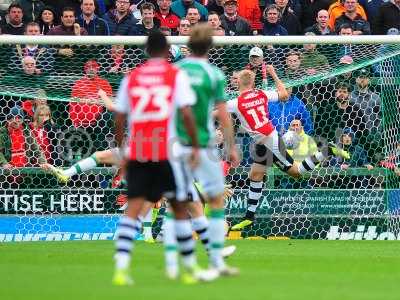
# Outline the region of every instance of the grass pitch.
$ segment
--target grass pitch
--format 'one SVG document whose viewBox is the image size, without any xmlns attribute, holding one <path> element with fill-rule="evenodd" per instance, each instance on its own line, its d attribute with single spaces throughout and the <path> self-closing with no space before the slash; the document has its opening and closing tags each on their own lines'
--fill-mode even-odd
<svg viewBox="0 0 400 300">
<path fill-rule="evenodd" d="M 152 245 L 141 242 L 136 243 L 133 264 L 133 276 L 136 284 L 131 287 L 115 287 L 110 284 L 113 268 L 113 242 L 42 242 L 6 243 L 0 244 L 0 300 L 34 299 L 49 300 L 86 300 L 145 299 L 170 300 L 247 299 L 251 300 L 260 299 L 321 300 L 336 299 L 362 300 L 400 299 L 400 243 L 395 241 L 312 241 L 308 240 L 268 241 L 243 240 L 234 242 L 239 249 L 229 260 L 230 264 L 241 268 L 241 275 L 236 278 L 224 278 L 212 283 L 186 286 L 179 282 L 168 281 L 163 274 L 163 254 L 161 245 Z M 205 266 L 206 257 L 202 254 L 199 261 Z"/>
</svg>

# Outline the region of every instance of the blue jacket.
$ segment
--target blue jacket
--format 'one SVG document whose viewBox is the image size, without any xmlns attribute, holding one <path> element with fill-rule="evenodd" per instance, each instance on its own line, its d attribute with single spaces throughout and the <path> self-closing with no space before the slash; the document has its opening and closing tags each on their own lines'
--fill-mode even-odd
<svg viewBox="0 0 400 300">
<path fill-rule="evenodd" d="M 282 35 L 284 36 L 288 35 L 288 31 L 282 26 L 279 24 L 272 24 L 268 22 L 265 21 L 264 24 L 262 32 L 263 35 L 270 36 L 275 36 Z"/>
<path fill-rule="evenodd" d="M 301 120 L 305 134 L 312 135 L 314 131 L 313 125 L 310 113 L 306 108 L 305 104 L 298 98 L 294 94 L 286 101 L 276 101 L 268 103 L 269 113 L 270 118 L 274 126 L 280 135 L 286 132 L 288 129 L 292 120 L 297 119 Z"/>
<path fill-rule="evenodd" d="M 132 14 L 128 14 L 122 19 L 118 22 L 117 23 L 115 12 L 115 10 L 111 10 L 105 14 L 102 18 L 107 22 L 109 29 L 110 35 L 137 35 L 137 27 L 138 19 L 134 18 Z"/>
<path fill-rule="evenodd" d="M 88 33 L 88 35 L 99 35 L 103 36 L 110 35 L 110 32 L 108 24 L 105 20 L 95 15 L 93 19 L 87 24 L 84 19 L 82 13 L 77 19 L 77 24 L 78 22 L 81 27 L 85 28 Z"/>
<path fill-rule="evenodd" d="M 171 11 L 175 14 L 180 18 L 182 18 L 186 17 L 187 9 L 186 5 L 185 7 L 182 0 L 177 0 L 173 2 L 171 6 Z M 206 7 L 196 1 L 194 1 L 193 4 L 199 11 L 199 12 L 201 16 L 201 21 L 207 21 L 208 15 L 208 11 Z"/>
</svg>

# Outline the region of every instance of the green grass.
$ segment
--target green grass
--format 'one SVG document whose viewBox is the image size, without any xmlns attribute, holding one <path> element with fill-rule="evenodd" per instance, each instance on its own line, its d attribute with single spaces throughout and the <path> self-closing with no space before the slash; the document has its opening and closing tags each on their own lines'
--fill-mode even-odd
<svg viewBox="0 0 400 300">
<path fill-rule="evenodd" d="M 237 253 L 228 260 L 230 264 L 241 268 L 242 274 L 236 278 L 224 278 L 212 283 L 186 286 L 178 282 L 168 281 L 163 275 L 163 254 L 161 245 L 151 245 L 139 242 L 135 248 L 133 264 L 133 274 L 136 284 L 131 287 L 115 287 L 110 284 L 113 268 L 113 242 L 62 242 L 0 243 L 0 300 L 24 299 L 59 300 L 97 299 L 102 300 L 129 299 L 136 300 L 145 299 L 170 300 L 247 299 L 251 300 L 260 299 L 320 300 L 333 299 L 337 300 L 400 299 L 400 270 L 399 241 L 317 241 L 303 240 L 281 241 L 256 241 L 244 240 L 234 242 L 238 247 Z M 202 254 L 200 262 L 205 263 L 206 259 Z"/>
</svg>

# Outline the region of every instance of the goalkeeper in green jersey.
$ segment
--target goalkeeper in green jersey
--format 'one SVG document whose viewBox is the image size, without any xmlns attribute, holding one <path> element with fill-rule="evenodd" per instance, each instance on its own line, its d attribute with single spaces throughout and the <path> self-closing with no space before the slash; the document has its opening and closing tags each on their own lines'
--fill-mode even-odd
<svg viewBox="0 0 400 300">
<path fill-rule="evenodd" d="M 192 191 L 192 184 L 188 184 L 194 177 L 202 184 L 206 198 L 210 206 L 209 233 L 210 251 L 209 249 L 210 266 L 222 276 L 238 275 L 238 269 L 228 266 L 224 260 L 222 253 L 225 237 L 224 201 L 223 195 L 224 189 L 224 179 L 220 162 L 214 142 L 214 120 L 211 116 L 211 112 L 215 109 L 218 111 L 217 118 L 224 132 L 228 155 L 233 167 L 239 163 L 239 156 L 234 141 L 232 121 L 226 109 L 225 78 L 223 72 L 208 62 L 208 52 L 212 45 L 212 30 L 207 24 L 198 24 L 192 28 L 188 45 L 191 51 L 191 56 L 178 62 L 177 66 L 188 73 L 191 85 L 196 95 L 197 101 L 192 107 L 195 117 L 200 149 L 199 153 L 200 159 L 199 165 L 193 169 L 188 165 L 187 161 L 192 149 L 192 142 L 182 124 L 182 118 L 178 113 L 177 132 L 179 141 L 182 146 L 178 151 L 183 155 L 171 162 L 177 180 L 185 181 L 187 183 L 178 184 L 177 194 L 180 199 Z M 179 239 L 179 231 L 176 235 Z"/>
</svg>

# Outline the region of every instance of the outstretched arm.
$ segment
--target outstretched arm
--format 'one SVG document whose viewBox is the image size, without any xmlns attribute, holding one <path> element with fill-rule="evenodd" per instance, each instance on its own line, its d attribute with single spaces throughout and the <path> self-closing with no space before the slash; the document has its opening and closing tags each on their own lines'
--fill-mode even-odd
<svg viewBox="0 0 400 300">
<path fill-rule="evenodd" d="M 280 79 L 277 74 L 274 67 L 271 65 L 267 65 L 266 67 L 267 71 L 270 75 L 274 81 L 276 86 L 277 91 L 279 100 L 287 100 L 289 97 L 289 95 L 284 84 Z"/>
<path fill-rule="evenodd" d="M 114 110 L 115 112 L 115 105 L 114 103 L 104 90 L 100 89 L 99 88 L 98 95 L 100 97 L 104 104 L 107 109 L 108 110 L 113 112 Z"/>
</svg>

